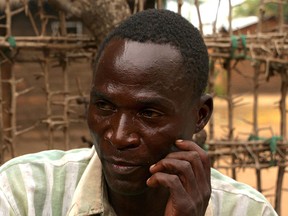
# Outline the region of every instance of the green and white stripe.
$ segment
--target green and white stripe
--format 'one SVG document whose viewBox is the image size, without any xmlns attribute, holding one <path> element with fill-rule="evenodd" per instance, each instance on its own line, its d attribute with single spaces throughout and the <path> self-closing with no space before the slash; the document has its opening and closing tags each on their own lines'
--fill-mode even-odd
<svg viewBox="0 0 288 216">
<path fill-rule="evenodd" d="M 66 152 L 54 150 L 50 151 L 45 151 L 40 153 L 23 156 L 12 160 L 3 165 L 0 169 L 0 215 L 22 215 L 36 216 L 41 215 L 65 215 L 70 207 L 74 192 L 79 180 L 87 165 L 93 153 L 91 149 L 79 149 Z"/>
</svg>

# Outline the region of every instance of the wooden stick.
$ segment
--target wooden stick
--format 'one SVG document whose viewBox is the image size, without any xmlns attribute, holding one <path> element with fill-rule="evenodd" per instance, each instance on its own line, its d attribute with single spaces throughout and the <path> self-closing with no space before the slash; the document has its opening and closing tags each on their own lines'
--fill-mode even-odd
<svg viewBox="0 0 288 216">
<path fill-rule="evenodd" d="M 139 0 L 139 12 L 144 10 L 144 0 Z"/>
<path fill-rule="evenodd" d="M 4 155 L 5 145 L 4 141 L 3 124 L 3 113 L 2 104 L 3 100 L 2 97 L 2 65 L 0 65 L 0 167 L 4 162 Z"/>
<path fill-rule="evenodd" d="M 213 34 L 217 33 L 216 32 L 216 28 L 218 17 L 219 10 L 221 2 L 221 0 L 218 0 L 218 4 L 216 13 L 215 20 L 213 23 Z"/>
<path fill-rule="evenodd" d="M 229 13 L 228 17 L 229 27 L 229 34 L 231 37 L 232 33 L 232 7 L 231 0 L 228 0 L 229 4 Z"/>
<path fill-rule="evenodd" d="M 16 85 L 19 83 L 17 79 L 16 81 L 15 72 L 14 74 L 12 70 L 11 77 L 11 78 L 9 81 L 11 88 L 11 107 L 9 112 L 10 116 L 11 126 L 11 138 L 10 136 L 11 142 L 8 144 L 11 145 L 11 156 L 14 157 L 17 155 L 16 150 L 15 140 L 17 129 L 17 117 L 16 113 L 17 109 L 17 92 Z"/>
<path fill-rule="evenodd" d="M 62 42 L 66 41 L 75 43 L 76 42 L 80 41 L 80 42 L 84 41 L 90 42 L 94 42 L 95 40 L 94 38 L 86 35 L 68 35 L 66 36 L 16 36 L 14 37 L 15 41 L 23 42 L 27 41 L 34 42 L 40 41 L 41 42 Z M 0 41 L 1 41 L 5 39 L 4 37 L 0 37 Z"/>
<path fill-rule="evenodd" d="M 259 13 L 258 17 L 259 21 L 257 25 L 257 34 L 258 34 L 262 32 L 262 27 L 265 13 L 265 9 L 264 0 L 260 0 L 259 5 Z"/>
<path fill-rule="evenodd" d="M 13 11 L 12 10 L 10 14 L 12 15 L 11 16 L 11 17 L 24 11 L 24 7 L 17 9 Z M 0 20 L 5 19 L 6 19 L 6 14 L 1 16 L 0 15 Z"/>
<path fill-rule="evenodd" d="M 181 14 L 181 9 L 183 4 L 183 0 L 178 0 L 177 3 L 177 11 L 180 16 Z"/>
<path fill-rule="evenodd" d="M 64 65 L 62 66 L 63 78 L 63 91 L 68 93 L 68 94 L 65 94 L 64 105 L 63 115 L 64 125 L 63 131 L 64 133 L 64 141 L 66 150 L 70 149 L 70 145 L 69 128 L 69 102 L 70 102 L 69 98 L 69 87 L 68 83 L 69 83 L 68 77 L 68 73 L 67 66 L 68 62 L 64 62 Z"/>
<path fill-rule="evenodd" d="M 157 8 L 159 9 L 163 9 L 162 2 L 162 0 L 157 0 Z"/>
<path fill-rule="evenodd" d="M 286 129 L 287 127 L 286 118 L 287 114 L 286 107 L 286 99 L 288 88 L 288 80 L 287 69 L 283 69 L 283 71 L 281 74 L 281 92 L 280 109 L 281 121 L 280 126 L 281 130 L 281 134 L 284 140 L 287 140 L 287 133 Z M 277 177 L 276 192 L 275 207 L 276 213 L 277 211 L 280 215 L 281 208 L 282 192 L 282 188 L 284 177 L 286 167 L 279 167 L 278 170 Z M 286 153 L 287 153 L 287 151 L 283 152 Z"/>
<path fill-rule="evenodd" d="M 215 77 L 216 79 L 215 70 L 215 59 L 211 58 L 210 61 L 210 67 L 209 72 L 210 72 L 209 76 L 208 85 L 208 91 L 211 93 L 209 94 L 215 95 Z M 209 121 L 209 138 L 212 140 L 214 140 L 215 136 L 214 131 L 214 116 L 212 115 Z"/>
<path fill-rule="evenodd" d="M 258 108 L 259 104 L 258 104 L 259 86 L 260 68 L 260 64 L 261 63 L 257 62 L 254 64 L 254 68 L 253 85 L 253 104 L 253 134 L 258 137 Z"/>
<path fill-rule="evenodd" d="M 199 0 L 195 0 L 195 4 L 197 12 L 197 14 L 199 22 L 199 30 L 202 35 L 203 35 L 203 27 L 200 11 L 199 4 Z"/>
<path fill-rule="evenodd" d="M 61 11 L 59 13 L 60 31 L 60 35 L 62 36 L 66 36 L 67 34 L 66 20 L 65 13 Z"/>
<path fill-rule="evenodd" d="M 28 16 L 32 25 L 34 32 L 36 36 L 39 36 L 40 34 L 38 30 L 37 26 L 33 17 L 33 16 L 30 11 L 29 8 L 27 10 Z"/>
<path fill-rule="evenodd" d="M 137 13 L 139 6 L 139 0 L 134 0 L 134 5 L 133 14 Z"/>
<path fill-rule="evenodd" d="M 17 42 L 17 48 L 34 49 L 41 49 L 45 48 L 48 49 L 63 50 L 63 49 L 67 50 L 71 50 L 85 48 L 95 48 L 95 44 L 94 42 L 90 43 L 80 44 L 75 43 L 73 44 L 61 44 L 43 43 L 25 42 Z M 2 42 L 2 44 L 0 40 L 0 47 L 10 47 L 10 44 L 7 42 Z"/>
<path fill-rule="evenodd" d="M 6 0 L 6 6 L 5 10 L 6 20 L 6 33 L 5 37 L 7 38 L 11 36 L 11 26 L 12 22 L 11 17 L 11 12 L 9 0 Z"/>
<path fill-rule="evenodd" d="M 50 86 L 49 67 L 49 62 L 47 57 L 48 53 L 45 53 L 46 57 L 46 61 L 42 63 L 42 67 L 44 76 L 45 87 L 46 99 L 46 111 L 47 119 L 44 121 L 47 123 L 48 133 L 48 149 L 52 149 L 54 148 L 53 143 L 53 127 L 51 123 L 51 117 L 52 113 L 51 106 L 51 96 L 52 98 Z"/>
<path fill-rule="evenodd" d="M 281 34 L 284 30 L 285 17 L 284 16 L 284 0 L 283 2 L 278 0 L 278 6 L 279 22 L 279 31 Z"/>
</svg>

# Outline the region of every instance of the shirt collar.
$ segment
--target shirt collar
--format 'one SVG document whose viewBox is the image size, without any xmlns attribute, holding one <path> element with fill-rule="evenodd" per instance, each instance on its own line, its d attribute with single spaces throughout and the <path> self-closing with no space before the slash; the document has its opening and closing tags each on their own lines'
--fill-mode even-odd
<svg viewBox="0 0 288 216">
<path fill-rule="evenodd" d="M 68 212 L 67 216 L 84 215 L 102 214 L 104 211 L 104 205 L 103 200 L 104 190 L 102 178 L 102 170 L 101 163 L 96 153 L 94 148 L 92 148 L 93 152 L 92 157 L 79 182 L 74 193 L 72 200 L 72 204 Z"/>
</svg>

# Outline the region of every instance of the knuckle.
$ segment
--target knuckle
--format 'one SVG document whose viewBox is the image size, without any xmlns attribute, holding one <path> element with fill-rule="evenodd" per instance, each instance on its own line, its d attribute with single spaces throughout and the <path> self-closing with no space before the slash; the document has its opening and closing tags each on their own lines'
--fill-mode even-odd
<svg viewBox="0 0 288 216">
<path fill-rule="evenodd" d="M 183 161 L 182 164 L 182 168 L 184 172 L 187 172 L 191 170 L 191 163 L 187 161 Z"/>
<path fill-rule="evenodd" d="M 176 175 L 171 175 L 170 182 L 171 186 L 173 186 L 174 184 L 174 186 L 178 184 L 179 182 L 180 181 L 178 176 Z"/>
</svg>

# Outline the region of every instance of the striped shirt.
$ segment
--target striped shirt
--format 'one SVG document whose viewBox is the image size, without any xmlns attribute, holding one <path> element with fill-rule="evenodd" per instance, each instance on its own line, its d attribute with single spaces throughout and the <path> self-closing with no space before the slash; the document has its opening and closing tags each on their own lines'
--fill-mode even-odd
<svg viewBox="0 0 288 216">
<path fill-rule="evenodd" d="M 0 215 L 6 216 L 12 215 L 27 216 L 41 215 L 45 216 L 76 215 L 80 216 L 89 215 L 115 215 L 113 209 L 109 204 L 103 182 L 101 163 L 94 149 L 83 148 L 66 151 L 53 150 L 45 151 L 39 153 L 26 155 L 12 159 L 0 167 Z M 235 181 L 228 177 L 223 175 L 214 169 L 211 169 L 211 176 L 212 192 L 210 201 L 206 212 L 206 216 L 213 215 L 225 216 L 244 215 L 252 216 L 263 215 L 268 216 L 277 215 L 272 207 L 262 194 L 249 186 Z"/>
</svg>

